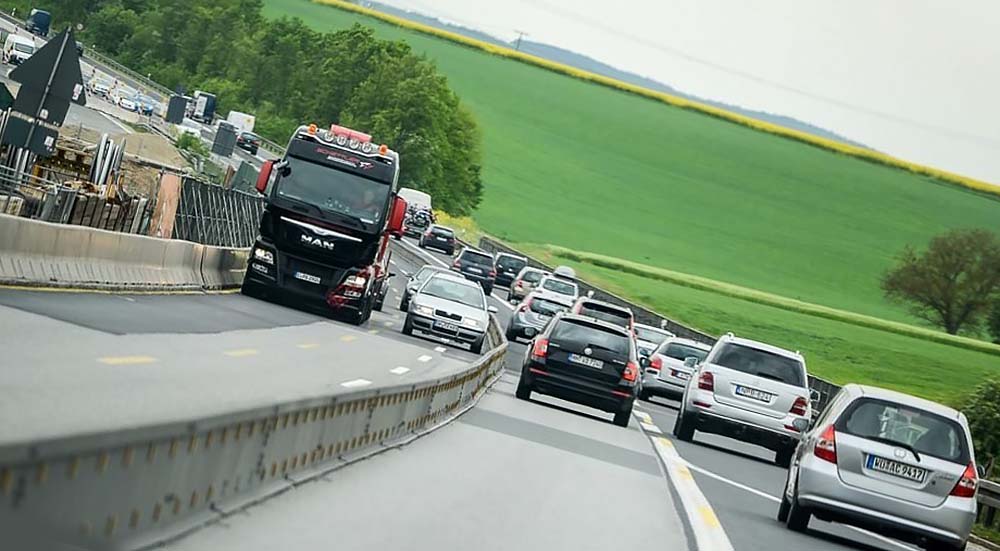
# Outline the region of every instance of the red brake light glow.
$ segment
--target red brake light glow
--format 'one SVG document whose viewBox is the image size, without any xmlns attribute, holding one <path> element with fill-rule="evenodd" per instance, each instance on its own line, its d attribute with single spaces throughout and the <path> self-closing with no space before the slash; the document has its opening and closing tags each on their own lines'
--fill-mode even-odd
<svg viewBox="0 0 1000 551">
<path fill-rule="evenodd" d="M 798 397 L 793 404 L 790 409 L 790 413 L 794 415 L 801 416 L 806 416 L 807 414 L 808 403 L 806 398 L 802 397 Z"/>
<path fill-rule="evenodd" d="M 544 338 L 540 338 L 535 340 L 531 353 L 531 358 L 537 360 L 545 359 L 547 355 L 548 339 Z"/>
<path fill-rule="evenodd" d="M 816 442 L 814 449 L 814 455 L 819 458 L 832 463 L 837 463 L 836 436 L 836 432 L 833 425 L 829 425 L 822 433 Z"/>
<path fill-rule="evenodd" d="M 703 372 L 699 375 L 698 384 L 698 388 L 702 390 L 714 391 L 714 377 L 713 373 L 709 372 Z"/>
<path fill-rule="evenodd" d="M 951 496 L 966 498 L 974 498 L 978 485 L 978 474 L 974 462 L 970 462 L 957 483 L 951 492 Z"/>
<path fill-rule="evenodd" d="M 636 364 L 630 361 L 626 366 L 622 376 L 624 380 L 632 382 L 636 380 L 638 374 L 638 370 Z"/>
<path fill-rule="evenodd" d="M 531 302 L 532 304 L 533 297 L 529 297 L 520 305 L 519 310 L 521 312 L 525 312 L 529 309 Z"/>
</svg>

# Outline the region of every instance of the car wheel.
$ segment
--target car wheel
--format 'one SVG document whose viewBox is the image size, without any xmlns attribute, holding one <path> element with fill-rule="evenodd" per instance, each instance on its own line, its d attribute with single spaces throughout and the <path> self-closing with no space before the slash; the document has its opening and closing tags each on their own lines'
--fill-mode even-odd
<svg viewBox="0 0 1000 551">
<path fill-rule="evenodd" d="M 408 294 L 405 290 L 402 294 L 399 305 L 399 310 L 404 311 L 408 310 L 409 302 L 409 298 Z"/>
<path fill-rule="evenodd" d="M 471 352 L 477 354 L 481 353 L 485 342 L 486 335 L 485 334 L 480 337 L 473 343 L 471 344 L 470 349 Z"/>
<path fill-rule="evenodd" d="M 797 532 L 803 532 L 807 531 L 811 516 L 811 511 L 807 508 L 800 506 L 797 501 L 797 496 L 793 495 L 790 501 L 786 522 L 786 526 L 791 530 Z"/>
<path fill-rule="evenodd" d="M 530 387 L 525 382 L 523 372 L 521 377 L 516 388 L 515 395 L 517 399 L 524 400 L 529 400 L 531 396 L 532 391 Z"/>
<path fill-rule="evenodd" d="M 681 410 L 678 414 L 673 429 L 674 436 L 680 440 L 686 442 L 691 442 L 696 431 L 695 420 L 689 415 L 684 415 L 683 406 Z"/>
<path fill-rule="evenodd" d="M 923 547 L 928 551 L 964 551 L 967 547 L 967 542 L 964 542 L 957 546 L 950 543 L 936 540 L 928 540 Z"/>
<path fill-rule="evenodd" d="M 518 336 L 518 332 L 514 331 L 513 327 L 512 325 L 507 328 L 505 335 L 507 340 L 512 342 L 516 341 Z"/>
<path fill-rule="evenodd" d="M 631 415 L 631 408 L 627 409 L 629 410 L 619 411 L 614 414 L 613 424 L 617 426 L 624 427 L 628 426 Z"/>
<path fill-rule="evenodd" d="M 413 326 L 411 318 L 408 314 L 404 321 L 402 329 L 402 334 L 407 335 L 407 336 L 412 335 L 413 331 Z"/>
<path fill-rule="evenodd" d="M 779 506 L 777 514 L 777 520 L 782 523 L 786 523 L 788 518 L 790 507 L 790 503 L 786 495 L 783 493 Z"/>
<path fill-rule="evenodd" d="M 777 466 L 788 469 L 795 452 L 795 447 L 787 446 L 776 451 L 774 461 Z"/>
<path fill-rule="evenodd" d="M 487 296 L 491 295 L 492 293 L 493 288 L 493 284 L 489 284 L 484 286 L 484 291 Z"/>
<path fill-rule="evenodd" d="M 639 400 L 644 401 L 649 401 L 650 396 L 647 390 L 640 390 L 638 394 L 638 396 Z"/>
</svg>

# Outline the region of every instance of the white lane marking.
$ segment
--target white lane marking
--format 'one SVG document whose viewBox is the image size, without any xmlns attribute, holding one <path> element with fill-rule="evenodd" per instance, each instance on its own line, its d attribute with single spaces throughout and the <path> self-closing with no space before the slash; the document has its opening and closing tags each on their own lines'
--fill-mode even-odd
<svg viewBox="0 0 1000 551">
<path fill-rule="evenodd" d="M 644 412 L 639 412 L 633 411 L 633 415 L 638 418 L 642 422 L 648 424 L 653 424 L 654 422 L 649 414 Z"/>
<path fill-rule="evenodd" d="M 439 347 L 435 347 L 435 351 L 442 353 L 446 352 L 447 350 L 446 348 L 442 346 L 437 346 Z"/>
<path fill-rule="evenodd" d="M 498 301 L 503 306 L 512 311 L 516 308 L 506 300 L 493 293 L 491 297 Z"/>
<path fill-rule="evenodd" d="M 389 264 L 395 266 L 396 264 L 397 263 L 393 260 L 391 260 L 390 259 Z"/>
<path fill-rule="evenodd" d="M 417 361 L 422 362 L 427 362 L 431 360 L 433 356 L 427 355 L 422 355 L 417 358 Z"/>
<path fill-rule="evenodd" d="M 388 291 L 388 293 L 395 294 L 396 292 L 396 290 L 392 288 L 389 288 Z"/>
<path fill-rule="evenodd" d="M 386 327 L 390 327 L 389 328 L 393 327 L 394 323 L 391 321 L 387 321 L 382 324 Z"/>
<path fill-rule="evenodd" d="M 640 424 L 644 430 L 658 435 L 662 434 L 662 431 L 655 425 L 647 423 L 640 422 Z"/>
<path fill-rule="evenodd" d="M 390 373 L 392 373 L 396 375 L 402 375 L 410 371 L 410 369 L 406 367 L 400 366 L 390 370 Z"/>
<path fill-rule="evenodd" d="M 733 551 L 732 545 L 722 525 L 708 501 L 697 485 L 686 463 L 677 452 L 670 440 L 662 437 L 652 437 L 653 444 L 681 501 L 696 541 L 696 548 L 700 550 L 725 551 Z"/>
<path fill-rule="evenodd" d="M 373 383 L 369 380 L 363 379 L 356 379 L 354 380 L 348 381 L 341 383 L 341 386 L 347 388 L 354 388 L 367 386 Z"/>
</svg>

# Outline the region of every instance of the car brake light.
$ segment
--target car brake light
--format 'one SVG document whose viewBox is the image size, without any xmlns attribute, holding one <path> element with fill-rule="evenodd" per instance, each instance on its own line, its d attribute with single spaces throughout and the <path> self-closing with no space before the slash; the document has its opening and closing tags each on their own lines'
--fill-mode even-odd
<svg viewBox="0 0 1000 551">
<path fill-rule="evenodd" d="M 495 277 L 497 272 L 493 269 L 491 269 L 489 273 L 489 277 Z"/>
<path fill-rule="evenodd" d="M 525 312 L 529 309 L 531 302 L 532 304 L 533 297 L 529 297 L 523 302 L 519 308 L 520 313 L 521 312 Z"/>
<path fill-rule="evenodd" d="M 976 492 L 978 485 L 978 475 L 974 462 L 970 461 L 968 465 L 950 494 L 952 496 L 964 498 L 971 498 L 975 497 Z"/>
<path fill-rule="evenodd" d="M 814 456 L 832 463 L 837 463 L 836 436 L 836 432 L 833 425 L 829 425 L 822 433 L 816 442 L 814 449 Z"/>
<path fill-rule="evenodd" d="M 637 377 L 638 371 L 637 367 L 635 363 L 631 361 L 627 363 L 622 375 L 623 379 L 627 381 L 634 382 Z"/>
<path fill-rule="evenodd" d="M 714 391 L 714 377 L 713 373 L 709 372 L 703 372 L 699 375 L 698 384 L 698 388 L 702 390 Z"/>
<path fill-rule="evenodd" d="M 523 288 L 523 283 L 521 280 L 517 280 L 519 281 L 516 281 L 515 286 L 519 288 Z"/>
<path fill-rule="evenodd" d="M 806 416 L 807 412 L 808 403 L 805 397 L 798 397 L 793 404 L 790 409 L 790 413 L 794 415 L 801 416 Z"/>
<path fill-rule="evenodd" d="M 649 364 L 649 368 L 658 371 L 662 370 L 662 358 L 658 355 L 654 355 Z"/>
<path fill-rule="evenodd" d="M 549 343 L 548 339 L 542 338 L 535 340 L 531 353 L 531 358 L 537 360 L 541 360 L 546 358 L 547 354 L 548 343 Z"/>
<path fill-rule="evenodd" d="M 452 266 L 454 268 L 460 268 L 460 261 L 456 259 L 453 263 Z"/>
</svg>

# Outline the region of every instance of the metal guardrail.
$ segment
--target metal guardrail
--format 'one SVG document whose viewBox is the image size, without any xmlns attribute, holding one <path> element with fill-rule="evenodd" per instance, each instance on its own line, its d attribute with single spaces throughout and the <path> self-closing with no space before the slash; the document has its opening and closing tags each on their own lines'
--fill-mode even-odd
<svg viewBox="0 0 1000 551">
<path fill-rule="evenodd" d="M 185 177 L 182 185 L 175 220 L 173 237 L 202 244 L 232 247 L 250 247 L 256 239 L 259 224 L 266 202 L 260 195 L 204 183 L 193 178 Z"/>
<path fill-rule="evenodd" d="M 1000 484 L 986 480 L 981 480 L 978 492 L 978 502 L 979 508 L 977 516 L 977 523 L 987 528 L 994 530 L 1000 528 L 1000 518 L 998 518 L 998 510 L 1000 510 Z"/>
<path fill-rule="evenodd" d="M 275 404 L 240 412 L 105 433 L 65 437 L 49 441 L 0 446 L 0 529 L 6 549 L 49 549 L 58 541 L 64 548 L 109 549 L 142 549 L 156 546 L 287 489 L 384 450 L 403 445 L 441 425 L 470 408 L 502 371 L 506 344 L 494 318 L 492 350 L 465 369 L 449 376 L 384 387 Z"/>
</svg>

